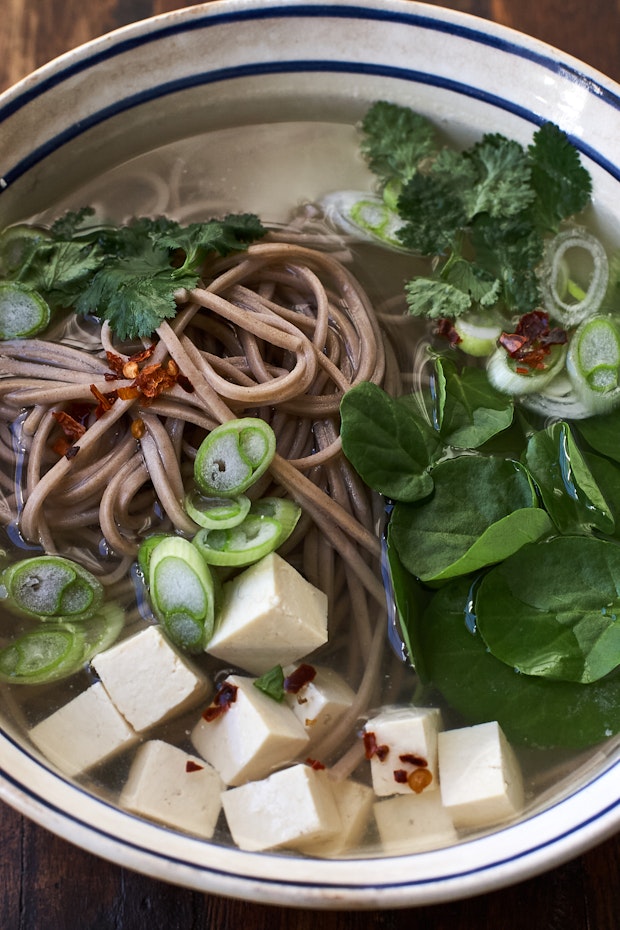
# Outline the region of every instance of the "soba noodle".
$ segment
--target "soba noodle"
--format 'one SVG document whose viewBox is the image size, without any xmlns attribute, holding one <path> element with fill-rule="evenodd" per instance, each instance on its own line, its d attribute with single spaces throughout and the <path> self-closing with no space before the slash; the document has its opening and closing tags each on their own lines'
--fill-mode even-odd
<svg viewBox="0 0 620 930">
<path fill-rule="evenodd" d="M 372 498 L 343 457 L 339 435 L 339 402 L 345 390 L 361 381 L 372 381 L 398 393 L 397 369 L 364 289 L 334 255 L 277 238 L 205 267 L 202 286 L 176 295 L 180 310 L 173 322 L 161 324 L 148 366 L 167 366 L 172 359 L 182 377 L 154 397 L 125 396 L 133 381 L 110 368 L 111 355 L 125 365 L 140 346 L 116 346 L 106 323 L 98 329 L 95 350 L 63 343 L 62 331 L 54 342 L 32 339 L 3 342 L 0 351 L 0 411 L 4 468 L 4 499 L 0 517 L 12 537 L 51 553 L 78 556 L 109 588 L 126 578 L 141 539 L 153 532 L 177 532 L 190 537 L 199 529 L 183 509 L 183 498 L 190 484 L 196 451 L 208 430 L 238 416 L 260 416 L 272 425 L 277 438 L 277 453 L 269 471 L 250 493 L 287 495 L 300 504 L 304 515 L 284 551 L 310 581 L 328 593 L 331 649 L 342 649 L 358 691 L 358 700 L 317 750 L 326 754 L 338 749 L 375 690 L 385 635 L 385 593 L 379 570 L 380 549 Z M 74 413 L 88 403 L 84 432 L 65 455 L 53 450 L 59 412 Z M 94 395 L 109 398 L 109 408 L 96 417 Z M 349 765 L 343 758 L 339 774 L 347 776 Z"/>
</svg>

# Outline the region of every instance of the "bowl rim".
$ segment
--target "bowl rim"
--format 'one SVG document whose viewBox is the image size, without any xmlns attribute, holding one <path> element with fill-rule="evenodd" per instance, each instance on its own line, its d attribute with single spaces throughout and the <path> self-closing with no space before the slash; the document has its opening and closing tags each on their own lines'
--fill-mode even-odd
<svg viewBox="0 0 620 930">
<path fill-rule="evenodd" d="M 173 834 L 166 827 L 144 822 L 64 778 L 0 727 L 0 798 L 42 826 L 97 855 L 155 877 L 206 892 L 297 907 L 348 908 L 404 907 L 462 898 L 512 884 L 564 862 L 616 832 L 620 823 L 620 798 L 616 783 L 620 759 L 608 760 L 591 782 L 523 821 L 451 848 L 452 873 L 438 874 L 436 865 L 446 850 L 370 860 L 334 860 L 315 866 L 320 880 L 303 880 L 308 860 L 224 849 L 189 836 L 181 839 L 193 851 L 206 845 L 216 850 L 216 864 L 185 860 L 174 851 L 162 851 Z M 340 0 L 334 4 L 318 0 L 289 0 L 281 3 L 268 0 L 216 0 L 133 23 L 90 41 L 48 63 L 0 95 L 0 122 L 37 97 L 99 61 L 107 61 L 135 47 L 217 23 L 289 16 L 328 16 L 400 23 L 448 33 L 532 62 L 578 85 L 616 110 L 620 110 L 620 87 L 591 67 L 541 41 L 479 17 L 410 0 Z M 578 149 L 619 181 L 620 168 L 578 137 L 571 137 Z M 48 154 L 37 150 L 29 162 L 16 166 L 0 180 L 0 192 Z M 533 820 L 544 824 L 538 842 L 529 844 L 521 834 Z M 30 770 L 41 775 L 46 794 L 20 773 Z M 126 825 L 138 841 L 110 832 L 110 825 Z M 84 802 L 84 815 L 62 802 L 78 797 Z M 519 106 L 484 98 L 522 116 Z M 282 876 L 283 863 L 298 863 L 289 878 Z M 502 847 L 516 837 L 513 855 L 502 854 Z M 159 853 L 148 845 L 154 836 L 162 837 Z M 383 862 L 385 881 L 370 875 Z M 496 851 L 491 862 L 480 850 L 489 847 Z M 527 121 L 536 123 L 538 117 L 527 109 Z M 273 864 L 267 875 L 262 867 L 265 863 Z M 95 119 L 105 119 L 108 115 L 98 112 Z"/>
</svg>

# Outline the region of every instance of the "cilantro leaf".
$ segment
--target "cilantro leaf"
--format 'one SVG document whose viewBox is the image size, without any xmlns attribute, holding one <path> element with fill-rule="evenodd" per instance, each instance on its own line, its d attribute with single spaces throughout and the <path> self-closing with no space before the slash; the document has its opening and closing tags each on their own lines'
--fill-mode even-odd
<svg viewBox="0 0 620 930">
<path fill-rule="evenodd" d="M 440 280 L 420 276 L 413 279 L 405 285 L 406 301 L 410 315 L 423 316 L 433 319 L 447 318 L 452 319 L 456 318 L 467 312 L 472 307 L 472 299 L 467 293 L 451 284 Z"/>
<path fill-rule="evenodd" d="M 514 216 L 530 205 L 536 196 L 530 185 L 531 175 L 531 167 L 526 152 L 516 141 L 510 140 L 499 134 L 488 134 L 469 151 L 464 154 L 465 159 L 469 161 L 477 176 L 476 183 L 469 189 L 464 191 L 464 198 L 470 219 L 481 213 L 487 213 L 493 217 L 501 217 Z"/>
<path fill-rule="evenodd" d="M 408 108 L 383 101 L 378 101 L 372 105 L 366 114 L 361 126 L 364 137 L 361 142 L 361 151 L 371 169 L 384 184 L 393 179 L 405 182 L 415 174 L 421 161 L 434 154 L 437 149 L 433 124 L 422 115 Z"/>
<path fill-rule="evenodd" d="M 560 221 L 580 212 L 586 207 L 589 201 L 592 187 L 590 175 L 580 162 L 579 152 L 570 142 L 565 133 L 552 123 L 546 123 L 535 133 L 533 141 L 528 150 L 532 161 L 532 185 L 537 198 L 533 213 L 534 219 L 540 229 L 553 232 L 557 231 Z"/>
<path fill-rule="evenodd" d="M 193 223 L 184 228 L 178 227 L 159 238 L 158 242 L 160 246 L 166 247 L 172 251 L 181 250 L 185 253 L 185 261 L 175 272 L 175 277 L 180 277 L 203 262 L 209 251 L 217 251 L 222 257 L 234 251 L 246 250 L 248 244 L 266 233 L 257 217 L 251 214 L 243 214 L 236 216 L 229 215 L 222 220 L 211 220 L 205 223 Z"/>
<path fill-rule="evenodd" d="M 462 257 L 457 257 L 445 265 L 441 273 L 442 279 L 470 296 L 472 300 L 484 307 L 492 306 L 500 299 L 502 284 L 499 280 L 474 263 L 466 260 Z"/>
<path fill-rule="evenodd" d="M 526 219 L 520 216 L 499 221 L 483 214 L 472 225 L 471 240 L 475 250 L 477 261 L 486 271 L 502 282 L 502 296 L 507 305 L 522 314 L 535 308 L 540 302 L 540 286 L 536 272 L 536 268 L 543 256 L 544 242 L 542 238 Z"/>
</svg>

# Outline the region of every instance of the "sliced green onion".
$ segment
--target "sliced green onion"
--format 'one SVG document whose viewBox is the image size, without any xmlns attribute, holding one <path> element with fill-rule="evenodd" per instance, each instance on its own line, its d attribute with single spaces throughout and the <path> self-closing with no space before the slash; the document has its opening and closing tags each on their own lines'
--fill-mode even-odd
<svg viewBox="0 0 620 930">
<path fill-rule="evenodd" d="M 191 541 L 207 563 L 217 566 L 244 566 L 254 563 L 278 547 L 282 529 L 280 522 L 269 517 L 250 514 L 240 525 L 227 530 L 200 530 Z"/>
<path fill-rule="evenodd" d="M 48 304 L 36 291 L 22 285 L 14 283 L 0 284 L 0 338 L 5 340 L 12 339 L 30 337 L 40 332 L 46 328 L 50 319 L 50 309 Z"/>
<path fill-rule="evenodd" d="M 16 684 L 35 684 L 51 682 L 74 674 L 99 652 L 109 647 L 117 639 L 124 622 L 123 611 L 116 605 L 106 605 L 96 614 L 83 621 L 70 623 L 46 622 L 20 636 L 0 650 L 0 680 Z"/>
<path fill-rule="evenodd" d="M 150 560 L 154 549 L 157 545 L 165 539 L 169 538 L 169 534 L 155 534 L 148 537 L 141 542 L 138 549 L 137 557 L 138 565 L 143 574 L 144 578 L 148 581 Z"/>
<path fill-rule="evenodd" d="M 368 192 L 358 191 L 338 191 L 325 196 L 320 204 L 328 221 L 337 229 L 359 240 L 372 241 L 399 251 L 407 251 L 395 233 L 403 226 L 403 222 L 395 208 L 381 197 Z"/>
<path fill-rule="evenodd" d="M 230 498 L 222 498 L 206 497 L 194 489 L 187 494 L 184 503 L 187 514 L 200 526 L 211 529 L 226 529 L 241 523 L 250 510 L 250 499 L 244 495 L 240 495 Z"/>
<path fill-rule="evenodd" d="M 571 328 L 597 313 L 605 295 L 609 276 L 608 258 L 600 241 L 583 227 L 575 227 L 561 232 L 548 243 L 541 278 L 541 287 L 545 306 L 551 316 L 562 323 L 565 328 Z"/>
<path fill-rule="evenodd" d="M 565 371 L 560 373 L 539 393 L 527 394 L 522 397 L 522 402 L 525 407 L 545 417 L 563 420 L 583 419 L 592 415 L 592 411 L 579 399 L 568 376 Z"/>
<path fill-rule="evenodd" d="M 149 567 L 149 588 L 154 613 L 171 641 L 186 651 L 194 653 L 202 651 L 212 636 L 214 624 L 214 585 L 210 569 L 194 545 L 182 537 L 170 536 L 152 550 Z"/>
<path fill-rule="evenodd" d="M 263 497 L 252 503 L 250 510 L 251 515 L 268 517 L 277 521 L 281 528 L 280 537 L 275 548 L 277 548 L 290 536 L 298 522 L 302 512 L 300 506 L 287 498 L 273 497 Z"/>
<path fill-rule="evenodd" d="M 566 355 L 566 345 L 552 345 L 550 351 L 546 367 L 541 370 L 529 367 L 526 362 L 521 362 L 511 358 L 503 347 L 499 346 L 490 357 L 487 366 L 487 373 L 490 383 L 499 391 L 516 396 L 520 396 L 540 392 L 547 386 L 564 367 Z"/>
<path fill-rule="evenodd" d="M 98 611 L 103 599 L 103 587 L 97 578 L 79 564 L 59 556 L 36 556 L 8 566 L 2 574 L 1 580 L 7 591 L 7 606 L 22 614 L 43 619 L 84 619 Z"/>
<path fill-rule="evenodd" d="M 48 230 L 30 224 L 17 224 L 3 230 L 0 236 L 0 270 L 7 278 L 18 274 L 24 265 L 28 263 L 31 256 L 42 240 L 50 239 L 50 234 Z"/>
<path fill-rule="evenodd" d="M 215 497 L 236 497 L 241 494 L 262 475 L 269 466 L 275 453 L 276 445 L 275 435 L 269 425 L 261 419 L 248 417 L 230 421 L 217 427 L 207 436 L 198 449 L 194 465 L 194 479 L 205 495 Z"/>
<path fill-rule="evenodd" d="M 460 338 L 458 348 L 467 354 L 476 357 L 485 357 L 491 355 L 497 346 L 497 341 L 502 331 L 501 324 L 478 323 L 470 318 L 460 317 L 453 322 L 454 329 Z"/>
<path fill-rule="evenodd" d="M 569 378 L 577 395 L 591 414 L 607 412 L 620 401 L 620 332 L 611 317 L 597 316 L 583 322 L 572 336 L 568 352 L 566 366 Z"/>
</svg>

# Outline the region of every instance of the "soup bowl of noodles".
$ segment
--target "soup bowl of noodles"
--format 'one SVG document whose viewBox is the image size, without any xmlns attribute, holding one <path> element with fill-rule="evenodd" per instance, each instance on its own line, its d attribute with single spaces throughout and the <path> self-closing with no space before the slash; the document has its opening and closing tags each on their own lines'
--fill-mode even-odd
<svg viewBox="0 0 620 930">
<path fill-rule="evenodd" d="M 0 431 L 0 745 L 2 798 L 31 818 L 90 851 L 151 875 L 199 890 L 266 902 L 315 907 L 401 907 L 473 895 L 551 868 L 611 834 L 619 824 L 620 657 L 617 644 L 617 392 L 620 346 L 616 317 L 619 169 L 615 155 L 620 93 L 612 82 L 539 42 L 460 13 L 400 0 L 341 3 L 218 0 L 123 28 L 47 65 L 0 97 Z"/>
</svg>

